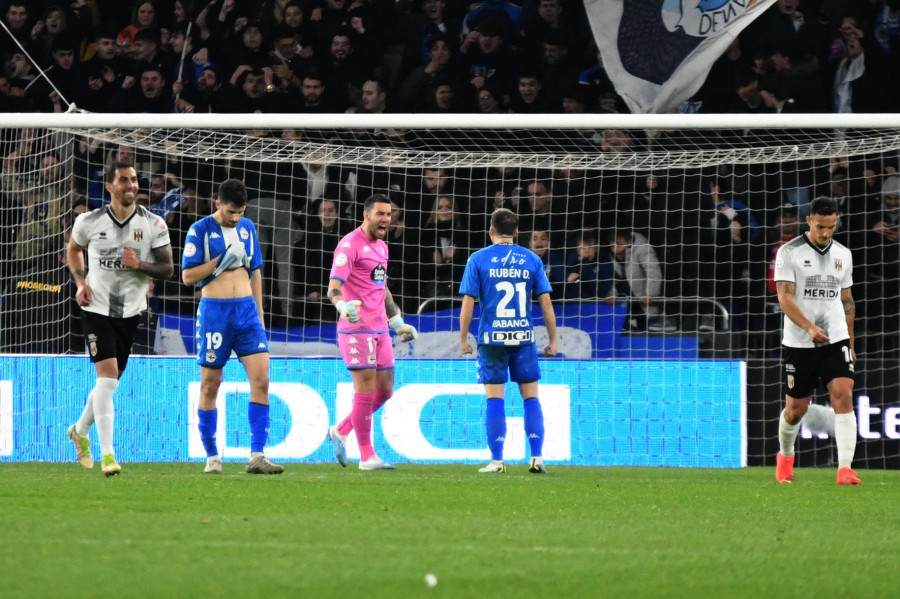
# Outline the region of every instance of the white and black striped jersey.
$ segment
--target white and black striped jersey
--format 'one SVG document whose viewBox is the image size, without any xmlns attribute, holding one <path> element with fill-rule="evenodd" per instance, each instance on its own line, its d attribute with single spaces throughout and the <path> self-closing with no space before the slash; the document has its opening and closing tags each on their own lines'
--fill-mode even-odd
<svg viewBox="0 0 900 599">
<path fill-rule="evenodd" d="M 72 239 L 80 246 L 86 248 L 88 257 L 86 280 L 92 291 L 92 303 L 82 308 L 87 311 L 117 318 L 129 318 L 147 309 L 147 295 L 151 279 L 147 274 L 129 268 L 122 264 L 122 257 L 125 247 L 131 247 L 141 261 L 154 262 L 152 250 L 171 244 L 168 229 L 164 220 L 141 205 L 136 205 L 135 210 L 126 221 L 120 223 L 106 206 L 81 215 L 76 219 L 72 231 Z"/>
<path fill-rule="evenodd" d="M 776 255 L 774 278 L 776 282 L 791 282 L 795 284 L 795 302 L 807 319 L 824 330 L 830 341 L 822 344 L 814 344 L 808 334 L 785 315 L 782 344 L 789 347 L 813 347 L 835 343 L 850 338 L 841 297 L 841 290 L 852 286 L 853 261 L 850 250 L 833 239 L 825 248 L 816 247 L 804 233 L 780 247 Z"/>
</svg>

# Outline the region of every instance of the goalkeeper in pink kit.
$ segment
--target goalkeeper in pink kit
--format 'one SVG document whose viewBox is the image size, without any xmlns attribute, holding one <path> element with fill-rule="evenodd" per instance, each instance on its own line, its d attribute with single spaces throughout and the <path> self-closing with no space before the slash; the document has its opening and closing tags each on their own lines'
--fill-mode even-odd
<svg viewBox="0 0 900 599">
<path fill-rule="evenodd" d="M 390 199 L 383 195 L 375 195 L 365 200 L 362 225 L 341 240 L 335 251 L 327 296 L 339 313 L 337 332 L 339 348 L 353 380 L 354 393 L 352 411 L 342 422 L 329 428 L 328 434 L 334 446 L 335 456 L 343 467 L 347 465 L 345 445 L 347 435 L 355 429 L 361 455 L 360 470 L 394 469 L 392 465 L 384 462 L 375 453 L 371 439 L 372 415 L 392 396 L 394 384 L 394 358 L 390 332 L 391 328 L 405 341 L 415 340 L 417 329 L 404 323 L 399 309 L 386 285 L 388 248 L 384 241 L 391 219 Z"/>
</svg>

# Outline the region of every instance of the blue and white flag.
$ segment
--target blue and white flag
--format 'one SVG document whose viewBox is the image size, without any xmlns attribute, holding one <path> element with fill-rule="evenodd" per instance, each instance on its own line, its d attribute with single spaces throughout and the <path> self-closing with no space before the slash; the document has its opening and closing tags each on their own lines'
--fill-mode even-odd
<svg viewBox="0 0 900 599">
<path fill-rule="evenodd" d="M 777 0 L 583 0 L 606 72 L 616 89 L 634 113 L 669 113 L 700 88 L 713 64 L 743 29 Z"/>
</svg>

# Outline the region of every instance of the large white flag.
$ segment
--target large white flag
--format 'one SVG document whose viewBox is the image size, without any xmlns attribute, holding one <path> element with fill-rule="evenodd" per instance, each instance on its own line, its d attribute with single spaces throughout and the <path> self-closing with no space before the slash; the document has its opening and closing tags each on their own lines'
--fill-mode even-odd
<svg viewBox="0 0 900 599">
<path fill-rule="evenodd" d="M 777 0 L 583 0 L 606 72 L 616 89 L 634 113 L 657 113 L 670 112 L 699 89 L 705 80 L 711 66 L 743 29 Z"/>
</svg>

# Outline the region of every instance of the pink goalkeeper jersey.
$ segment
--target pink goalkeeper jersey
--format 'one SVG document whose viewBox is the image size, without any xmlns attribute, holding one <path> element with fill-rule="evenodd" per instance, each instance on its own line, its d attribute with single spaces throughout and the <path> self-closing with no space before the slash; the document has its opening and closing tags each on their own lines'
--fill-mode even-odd
<svg viewBox="0 0 900 599">
<path fill-rule="evenodd" d="M 385 305 L 388 247 L 383 240 L 370 240 L 361 228 L 357 228 L 342 239 L 336 248 L 330 278 L 337 279 L 343 282 L 342 293 L 344 301 L 359 300 L 363 303 L 357 308 L 360 318 L 360 322 L 352 323 L 343 318 L 339 318 L 338 332 L 355 331 L 384 332 L 389 330 L 385 309 Z"/>
</svg>

